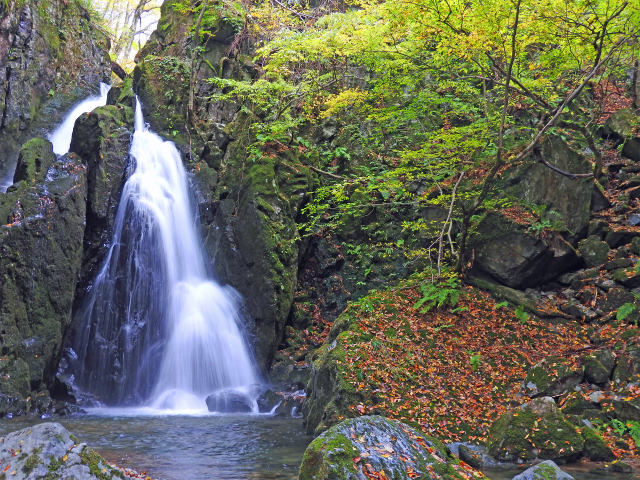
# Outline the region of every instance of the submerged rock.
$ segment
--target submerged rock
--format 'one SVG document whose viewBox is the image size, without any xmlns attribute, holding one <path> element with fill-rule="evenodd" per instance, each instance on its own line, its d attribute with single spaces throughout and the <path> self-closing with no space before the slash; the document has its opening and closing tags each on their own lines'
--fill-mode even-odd
<svg viewBox="0 0 640 480">
<path fill-rule="evenodd" d="M 55 479 L 96 480 L 111 480 L 127 478 L 141 478 L 133 472 L 124 472 L 111 466 L 98 454 L 84 443 L 79 443 L 78 439 L 58 423 L 43 423 L 38 425 L 13 432 L 0 439 L 0 463 L 3 467 L 5 473 L 0 476 L 18 480 Z"/>
<path fill-rule="evenodd" d="M 247 395 L 241 392 L 233 390 L 224 390 L 210 395 L 206 398 L 206 402 L 209 412 L 228 413 L 249 413 L 253 411 L 253 400 Z"/>
<path fill-rule="evenodd" d="M 405 424 L 379 416 L 364 416 L 358 418 L 347 420 L 327 430 L 310 444 L 304 454 L 299 476 L 299 480 L 365 480 L 369 478 L 385 478 L 400 480 L 413 478 L 450 480 L 457 479 L 486 479 L 484 475 L 455 458 L 442 443 L 427 437 Z"/>
<path fill-rule="evenodd" d="M 572 480 L 575 478 L 561 470 L 555 462 L 548 460 L 540 463 L 526 470 L 520 474 L 515 476 L 512 480 Z"/>
</svg>

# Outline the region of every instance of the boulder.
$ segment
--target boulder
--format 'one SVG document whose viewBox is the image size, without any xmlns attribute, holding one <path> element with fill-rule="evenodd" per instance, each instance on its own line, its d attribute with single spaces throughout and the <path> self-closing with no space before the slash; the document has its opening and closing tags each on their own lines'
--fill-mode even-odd
<svg viewBox="0 0 640 480">
<path fill-rule="evenodd" d="M 605 122 L 601 129 L 601 133 L 603 137 L 613 141 L 618 145 L 624 142 L 625 139 L 631 135 L 634 126 L 636 122 L 636 114 L 629 108 L 623 108 L 612 114 Z"/>
<path fill-rule="evenodd" d="M 554 401 L 551 397 L 541 397 L 523 405 L 517 410 L 503 414 L 491 427 L 487 442 L 489 453 L 500 461 L 531 461 L 537 459 L 549 459 L 565 463 L 576 460 L 583 456 L 585 442 L 579 431 L 557 408 Z"/>
<path fill-rule="evenodd" d="M 43 180 L 51 164 L 56 161 L 56 156 L 53 151 L 53 147 L 50 141 L 36 137 L 26 142 L 21 148 L 13 180 L 13 184 L 23 180 L 29 183 L 35 183 Z"/>
<path fill-rule="evenodd" d="M 63 335 L 69 325 L 78 276 L 80 271 L 85 227 L 85 211 L 87 191 L 86 168 L 76 155 L 70 154 L 55 162 L 49 169 L 44 182 L 32 185 L 22 181 L 11 187 L 7 193 L 0 195 L 0 315 L 0 347 L 2 351 L 0 362 L 0 374 L 5 379 L 0 384 L 0 393 L 16 401 L 18 413 L 28 412 L 35 397 L 52 385 Z"/>
<path fill-rule="evenodd" d="M 231 389 L 213 393 L 206 398 L 206 402 L 209 412 L 226 413 L 249 413 L 253 411 L 254 407 L 254 401 L 250 396 L 243 392 Z"/>
<path fill-rule="evenodd" d="M 617 360 L 611 351 L 604 349 L 588 355 L 582 359 L 582 362 L 584 369 L 585 380 L 591 383 L 599 385 L 605 385 L 609 380 L 613 372 Z"/>
<path fill-rule="evenodd" d="M 574 249 L 558 235 L 549 241 L 545 241 L 535 235 L 524 227 L 504 217 L 497 212 L 489 212 L 480 223 L 477 235 L 471 239 L 471 245 L 475 252 L 475 259 L 474 268 L 489 275 L 507 286 L 514 288 L 525 288 L 541 284 L 565 272 L 578 264 L 579 259 Z"/>
<path fill-rule="evenodd" d="M 599 236 L 593 235 L 579 242 L 578 247 L 578 252 L 583 259 L 587 267 L 595 267 L 604 264 L 607 260 L 610 249 L 608 244 L 604 241 L 601 240 Z"/>
<path fill-rule="evenodd" d="M 574 480 L 574 477 L 561 470 L 556 463 L 550 460 L 546 460 L 535 465 L 529 468 L 520 474 L 514 476 L 512 480 Z"/>
<path fill-rule="evenodd" d="M 96 91 L 100 81 L 108 82 L 110 75 L 109 40 L 101 28 L 96 28 L 82 2 L 77 0 L 52 0 L 45 2 L 30 0 L 17 2 L 4 2 L 6 6 L 0 10 L 0 83 L 3 87 L 0 91 L 0 109 L 3 113 L 0 132 L 0 184 L 5 177 L 10 178 L 17 159 L 20 145 L 33 136 L 43 136 L 58 123 L 74 102 Z"/>
<path fill-rule="evenodd" d="M 613 277 L 615 281 L 631 289 L 635 288 L 640 287 L 640 270 L 637 266 L 631 267 L 618 269 L 613 272 Z"/>
<path fill-rule="evenodd" d="M 547 206 L 542 216 L 552 223 L 558 223 L 564 226 L 569 233 L 579 238 L 587 231 L 592 207 L 593 179 L 588 178 L 580 179 L 573 179 L 559 174 L 541 163 L 539 159 L 543 159 L 552 165 L 570 173 L 590 173 L 592 168 L 588 160 L 569 147 L 567 143 L 558 136 L 550 135 L 543 140 L 539 148 L 531 157 L 532 162 L 519 167 L 514 167 L 504 173 L 505 190 L 510 194 L 531 204 Z"/>
<path fill-rule="evenodd" d="M 80 443 L 78 439 L 58 423 L 44 423 L 13 432 L 0 439 L 0 463 L 3 467 L 4 471 L 3 477 L 30 480 L 49 478 L 83 480 L 114 480 L 126 478 L 142 478 L 133 472 L 129 472 L 114 468 L 98 454 L 84 443 Z"/>
<path fill-rule="evenodd" d="M 523 382 L 523 387 L 526 394 L 532 397 L 541 396 L 556 396 L 572 390 L 583 381 L 584 376 L 582 370 L 566 358 L 552 356 L 544 359 L 529 370 Z"/>
<path fill-rule="evenodd" d="M 300 469 L 299 480 L 332 480 L 336 479 L 365 480 L 369 478 L 385 478 L 397 480 L 407 480 L 411 478 L 452 480 L 473 478 L 482 479 L 487 478 L 452 456 L 443 444 L 426 436 L 403 423 L 378 416 L 365 416 L 347 420 L 333 427 L 312 441 L 305 451 Z"/>
<path fill-rule="evenodd" d="M 640 137 L 630 137 L 625 140 L 621 153 L 625 157 L 635 162 L 640 162 Z"/>
</svg>

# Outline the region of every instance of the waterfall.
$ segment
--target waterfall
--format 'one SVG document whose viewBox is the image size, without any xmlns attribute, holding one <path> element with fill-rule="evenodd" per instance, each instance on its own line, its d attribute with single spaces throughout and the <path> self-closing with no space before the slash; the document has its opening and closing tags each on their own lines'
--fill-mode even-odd
<svg viewBox="0 0 640 480">
<path fill-rule="evenodd" d="M 91 111 L 98 107 L 106 105 L 107 99 L 107 95 L 110 89 L 110 85 L 100 82 L 100 94 L 97 96 L 91 96 L 83 100 L 75 105 L 55 131 L 49 134 L 47 138 L 53 145 L 53 151 L 58 155 L 65 155 L 69 150 L 75 121 L 83 114 Z"/>
<path fill-rule="evenodd" d="M 136 102 L 135 127 L 130 154 L 135 163 L 135 171 L 125 183 L 115 220 L 112 244 L 87 296 L 79 318 L 82 324 L 73 342 L 75 382 L 77 386 L 111 406 L 144 406 L 167 411 L 206 411 L 208 396 L 215 399 L 244 397 L 251 411 L 257 411 L 255 388 L 259 381 L 241 328 L 242 320 L 238 307 L 239 299 L 233 288 L 220 286 L 207 275 L 205 259 L 198 232 L 197 214 L 191 204 L 186 175 L 179 153 L 172 142 L 165 141 L 145 125 L 139 101 Z"/>
<path fill-rule="evenodd" d="M 67 153 L 69 149 L 71 141 L 74 124 L 78 117 L 84 113 L 89 112 L 98 107 L 106 104 L 107 96 L 110 86 L 101 82 L 100 85 L 100 93 L 98 96 L 92 95 L 81 101 L 73 107 L 56 130 L 48 134 L 47 138 L 53 145 L 53 151 L 58 155 L 63 155 Z M 0 192 L 5 192 L 8 187 L 12 185 L 15 167 L 15 163 L 6 173 L 4 178 L 0 177 Z"/>
</svg>

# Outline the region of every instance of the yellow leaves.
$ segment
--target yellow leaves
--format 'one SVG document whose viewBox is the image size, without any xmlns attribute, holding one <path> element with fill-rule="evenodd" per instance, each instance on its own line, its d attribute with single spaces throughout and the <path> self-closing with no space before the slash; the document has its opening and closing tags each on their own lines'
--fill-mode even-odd
<svg viewBox="0 0 640 480">
<path fill-rule="evenodd" d="M 326 118 L 335 114 L 348 107 L 359 108 L 364 102 L 368 96 L 367 92 L 362 91 L 357 88 L 355 89 L 347 89 L 329 97 L 329 99 L 325 101 L 325 105 L 326 109 L 320 114 L 320 118 Z"/>
</svg>

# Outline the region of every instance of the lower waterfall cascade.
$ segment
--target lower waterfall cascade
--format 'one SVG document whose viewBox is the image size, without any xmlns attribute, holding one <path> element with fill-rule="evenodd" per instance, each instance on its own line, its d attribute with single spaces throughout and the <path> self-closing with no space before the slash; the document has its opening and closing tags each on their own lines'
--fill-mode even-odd
<svg viewBox="0 0 640 480">
<path fill-rule="evenodd" d="M 144 121 L 140 102 L 136 99 L 135 124 L 130 153 L 135 169 L 124 185 L 116 216 L 111 246 L 75 320 L 78 326 L 68 354 L 75 387 L 107 406 L 142 407 L 165 412 L 207 412 L 207 402 L 210 410 L 224 410 L 225 401 L 243 398 L 249 412 L 257 412 L 258 376 L 254 368 L 252 356 L 243 333 L 238 294 L 231 288 L 218 285 L 207 273 L 205 257 L 197 229 L 198 218 L 190 198 L 186 173 L 176 146 L 152 132 Z"/>
</svg>

